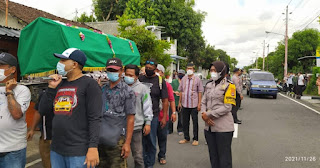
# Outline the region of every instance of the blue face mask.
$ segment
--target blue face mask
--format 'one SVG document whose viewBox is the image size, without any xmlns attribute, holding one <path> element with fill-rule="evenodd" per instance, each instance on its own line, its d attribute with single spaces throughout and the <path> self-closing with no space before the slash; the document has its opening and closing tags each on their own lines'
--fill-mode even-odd
<svg viewBox="0 0 320 168">
<path fill-rule="evenodd" d="M 108 79 L 113 82 L 116 82 L 119 78 L 119 73 L 117 72 L 107 72 Z"/>
<path fill-rule="evenodd" d="M 59 62 L 57 64 L 57 68 L 56 66 L 58 73 L 59 74 L 63 76 L 66 76 L 68 72 L 66 71 L 65 70 L 65 65 Z"/>
<path fill-rule="evenodd" d="M 129 85 L 133 84 L 135 81 L 136 80 L 132 77 L 125 76 L 124 79 L 125 82 Z"/>
</svg>

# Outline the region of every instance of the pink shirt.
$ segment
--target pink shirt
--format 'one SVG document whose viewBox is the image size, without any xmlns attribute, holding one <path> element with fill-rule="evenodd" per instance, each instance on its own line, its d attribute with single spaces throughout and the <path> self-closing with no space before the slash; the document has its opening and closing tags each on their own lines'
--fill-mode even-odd
<svg viewBox="0 0 320 168">
<path fill-rule="evenodd" d="M 198 76 L 193 75 L 190 79 L 187 75 L 182 78 L 182 79 L 179 86 L 179 91 L 182 92 L 182 106 L 185 108 L 195 108 L 197 107 L 199 102 L 198 98 L 198 94 L 203 92 L 204 90 L 202 82 Z"/>
<path fill-rule="evenodd" d="M 170 83 L 166 82 L 167 89 L 168 93 L 168 100 L 169 102 L 173 102 L 176 100 L 174 98 L 172 86 L 171 87 Z M 163 111 L 162 108 L 159 114 L 159 121 L 161 121 L 163 117 Z M 167 122 L 169 119 L 169 115 L 167 115 Z M 169 112 L 169 109 L 168 110 Z"/>
</svg>

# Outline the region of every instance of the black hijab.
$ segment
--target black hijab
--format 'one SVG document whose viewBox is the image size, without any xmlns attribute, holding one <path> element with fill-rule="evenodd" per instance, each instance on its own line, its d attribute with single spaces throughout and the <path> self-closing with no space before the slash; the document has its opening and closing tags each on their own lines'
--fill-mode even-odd
<svg viewBox="0 0 320 168">
<path fill-rule="evenodd" d="M 227 72 L 227 68 L 224 62 L 220 61 L 216 61 L 214 62 L 210 65 L 210 69 L 213 65 L 214 66 L 217 72 L 220 73 L 220 76 L 218 80 L 216 81 L 215 82 L 216 86 L 218 84 L 224 79 Z"/>
</svg>

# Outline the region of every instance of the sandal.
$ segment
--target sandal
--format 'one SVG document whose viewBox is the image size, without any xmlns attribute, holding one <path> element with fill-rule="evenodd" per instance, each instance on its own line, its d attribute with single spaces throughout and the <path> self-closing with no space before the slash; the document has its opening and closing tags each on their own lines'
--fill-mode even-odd
<svg viewBox="0 0 320 168">
<path fill-rule="evenodd" d="M 166 162 L 165 158 L 160 158 L 159 162 L 161 166 L 162 165 L 165 165 L 166 163 Z"/>
</svg>

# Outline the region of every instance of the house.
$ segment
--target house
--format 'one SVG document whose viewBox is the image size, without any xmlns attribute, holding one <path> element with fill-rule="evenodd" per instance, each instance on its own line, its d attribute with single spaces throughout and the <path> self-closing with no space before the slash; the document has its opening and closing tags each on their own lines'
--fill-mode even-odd
<svg viewBox="0 0 320 168">
<path fill-rule="evenodd" d="M 56 20 L 65 23 L 69 23 L 76 26 L 90 29 L 91 27 L 87 25 L 82 23 L 76 22 L 59 17 L 41 10 L 40 10 L 30 7 L 17 3 L 9 1 L 8 8 L 8 23 L 7 27 L 15 28 L 16 29 L 20 29 L 20 30 L 27 25 L 37 18 L 40 17 L 48 18 L 52 20 Z M 5 26 L 5 21 L 6 15 L 5 17 L 6 9 L 6 3 L 4 0 L 0 0 L 0 25 Z"/>
</svg>

